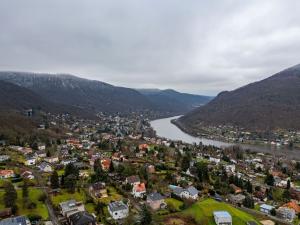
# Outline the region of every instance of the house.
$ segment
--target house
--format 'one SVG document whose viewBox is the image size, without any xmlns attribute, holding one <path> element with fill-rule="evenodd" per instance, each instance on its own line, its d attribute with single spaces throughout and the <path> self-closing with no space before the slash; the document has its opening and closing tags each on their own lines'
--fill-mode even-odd
<svg viewBox="0 0 300 225">
<path fill-rule="evenodd" d="M 242 193 L 242 189 L 233 184 L 230 184 L 230 188 L 232 189 L 235 194 L 237 194 Z"/>
<path fill-rule="evenodd" d="M 185 189 L 181 187 L 172 185 L 171 185 L 168 187 L 172 190 L 173 194 L 181 198 L 191 199 L 196 200 L 198 198 L 198 194 L 199 192 L 195 187 L 191 186 Z"/>
<path fill-rule="evenodd" d="M 230 196 L 229 194 L 229 200 L 232 204 L 236 204 L 237 205 L 242 204 L 246 197 L 245 196 L 241 194 L 235 195 L 231 194 Z"/>
<path fill-rule="evenodd" d="M 295 210 L 291 208 L 285 207 L 279 207 L 276 211 L 276 216 L 280 218 L 288 221 L 291 222 L 293 221 L 296 215 Z"/>
<path fill-rule="evenodd" d="M 127 217 L 129 213 L 129 209 L 127 205 L 121 201 L 115 201 L 117 202 L 113 202 L 109 203 L 108 208 L 108 210 L 113 219 L 116 220 L 123 219 Z"/>
<path fill-rule="evenodd" d="M 216 224 L 219 225 L 232 225 L 232 216 L 226 211 L 217 211 L 213 212 L 214 219 Z"/>
<path fill-rule="evenodd" d="M 139 184 L 140 184 L 140 180 L 139 176 L 135 175 L 131 176 L 130 176 L 126 178 L 125 183 L 128 184 L 132 185 L 133 186 Z"/>
<path fill-rule="evenodd" d="M 15 217 L 4 219 L 0 221 L 0 225 L 31 225 L 31 224 L 28 218 L 24 216 L 18 216 L 16 217 Z"/>
<path fill-rule="evenodd" d="M 106 186 L 104 182 L 96 182 L 98 183 L 92 184 L 89 188 L 89 192 L 92 197 L 97 198 L 101 198 L 108 197 Z"/>
<path fill-rule="evenodd" d="M 141 183 L 134 185 L 132 189 L 132 195 L 136 198 L 144 198 L 142 197 L 146 194 L 146 190 L 145 183 Z"/>
<path fill-rule="evenodd" d="M 47 156 L 47 155 L 45 151 L 44 150 L 40 150 L 35 153 L 37 157 L 42 158 L 48 157 Z"/>
<path fill-rule="evenodd" d="M 69 220 L 70 225 L 97 225 L 96 220 L 94 216 L 90 214 L 85 211 L 79 211 L 69 216 L 68 220 Z"/>
<path fill-rule="evenodd" d="M 43 162 L 37 167 L 42 171 L 45 172 L 52 172 L 53 171 L 52 167 L 49 163 Z"/>
<path fill-rule="evenodd" d="M 261 204 L 263 205 L 260 205 L 260 211 L 267 214 L 271 214 L 271 211 L 275 208 L 273 206 L 265 204 Z"/>
<path fill-rule="evenodd" d="M 55 163 L 59 162 L 59 158 L 57 157 L 48 157 L 43 159 L 45 160 L 43 161 L 50 163 Z"/>
<path fill-rule="evenodd" d="M 110 167 L 111 161 L 110 159 L 102 159 L 101 162 L 101 166 L 103 170 L 108 171 Z"/>
<path fill-rule="evenodd" d="M 10 158 L 10 156 L 8 155 L 0 155 L 0 162 L 8 161 Z"/>
<path fill-rule="evenodd" d="M 46 145 L 42 143 L 38 143 L 38 150 L 42 151 L 46 149 Z"/>
<path fill-rule="evenodd" d="M 297 203 L 297 202 L 293 200 L 283 205 L 282 207 L 286 207 L 294 210 L 296 214 L 299 214 L 300 212 L 300 207 Z"/>
<path fill-rule="evenodd" d="M 139 150 L 142 151 L 148 151 L 149 147 L 149 145 L 147 144 L 140 144 L 139 146 Z"/>
<path fill-rule="evenodd" d="M 228 173 L 235 173 L 236 168 L 235 164 L 230 164 L 232 165 L 226 165 L 225 167 L 225 171 Z"/>
<path fill-rule="evenodd" d="M 154 173 L 155 173 L 155 166 L 153 165 L 148 165 L 146 169 L 149 174 Z"/>
<path fill-rule="evenodd" d="M 32 172 L 30 171 L 25 171 L 21 173 L 21 177 L 25 179 L 33 180 L 35 178 Z"/>
<path fill-rule="evenodd" d="M 59 205 L 61 214 L 65 217 L 68 218 L 69 218 L 69 216 L 73 214 L 78 212 L 82 212 L 85 211 L 84 205 L 80 202 L 75 202 L 77 201 L 73 199 L 65 202 L 61 202 Z"/>
<path fill-rule="evenodd" d="M 165 208 L 166 206 L 166 202 L 165 204 L 164 197 L 159 193 L 156 192 L 152 193 L 148 195 L 147 194 L 147 198 L 146 202 L 149 207 L 154 210 L 160 209 L 161 208 Z"/>
<path fill-rule="evenodd" d="M 27 158 L 26 156 L 25 163 L 23 163 L 27 166 L 32 166 L 36 164 L 37 158 L 33 156 L 28 156 Z"/>
<path fill-rule="evenodd" d="M 4 179 L 11 178 L 15 176 L 15 174 L 13 170 L 0 170 L 0 179 Z"/>
</svg>

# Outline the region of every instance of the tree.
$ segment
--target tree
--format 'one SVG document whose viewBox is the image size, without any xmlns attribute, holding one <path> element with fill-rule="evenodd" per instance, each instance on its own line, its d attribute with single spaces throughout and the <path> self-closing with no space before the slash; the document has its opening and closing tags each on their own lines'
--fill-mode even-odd
<svg viewBox="0 0 300 225">
<path fill-rule="evenodd" d="M 79 176 L 79 171 L 77 167 L 73 165 L 75 164 L 72 163 L 70 163 L 66 165 L 64 175 L 66 177 L 70 175 L 74 175 L 77 179 Z"/>
<path fill-rule="evenodd" d="M 198 162 L 196 165 L 198 178 L 200 182 L 210 181 L 209 180 L 208 167 L 206 163 L 204 162 Z"/>
<path fill-rule="evenodd" d="M 17 193 L 12 183 L 11 182 L 7 182 L 6 184 L 5 182 L 4 188 L 4 192 L 5 190 L 4 196 L 3 198 L 5 207 L 9 208 L 14 207 L 16 206 L 17 194 Z"/>
<path fill-rule="evenodd" d="M 265 179 L 265 183 L 269 185 L 270 186 L 274 186 L 274 182 L 275 182 L 273 175 L 269 173 L 268 172 Z"/>
<path fill-rule="evenodd" d="M 291 187 L 291 184 L 289 179 L 288 178 L 287 185 L 287 186 L 288 191 Z"/>
<path fill-rule="evenodd" d="M 114 165 L 112 160 L 111 159 L 110 168 L 109 166 L 109 171 L 110 173 L 114 172 Z"/>
<path fill-rule="evenodd" d="M 22 189 L 22 196 L 25 201 L 27 200 L 25 199 L 27 199 L 29 195 L 28 188 L 28 183 L 27 179 L 24 179 Z"/>
<path fill-rule="evenodd" d="M 54 170 L 50 178 L 51 188 L 54 189 L 55 189 L 59 188 L 59 179 L 58 174 L 56 170 Z"/>
<path fill-rule="evenodd" d="M 246 196 L 246 197 L 243 202 L 243 205 L 248 208 L 254 208 L 254 201 L 250 196 Z"/>
<path fill-rule="evenodd" d="M 152 215 L 150 211 L 149 210 L 145 204 L 143 207 L 143 209 L 141 215 L 141 224 L 143 225 L 147 225 L 151 224 L 152 220 Z"/>
<path fill-rule="evenodd" d="M 181 167 L 182 171 L 187 171 L 187 170 L 190 166 L 190 156 L 187 154 L 185 154 L 182 160 Z"/>
<path fill-rule="evenodd" d="M 246 189 L 248 193 L 252 193 L 253 191 L 253 187 L 250 181 L 248 179 L 247 182 L 245 184 Z"/>
<path fill-rule="evenodd" d="M 290 191 L 287 189 L 285 189 L 282 194 L 282 196 L 283 200 L 288 201 L 290 201 L 290 197 L 291 199 L 290 195 Z"/>
<path fill-rule="evenodd" d="M 272 216 L 276 216 L 276 212 L 275 208 L 272 208 L 270 212 L 270 213 Z"/>
<path fill-rule="evenodd" d="M 65 178 L 65 182 L 64 180 L 65 186 L 68 190 L 70 193 L 74 193 L 75 191 L 77 179 L 75 175 L 71 174 L 66 177 Z"/>
</svg>

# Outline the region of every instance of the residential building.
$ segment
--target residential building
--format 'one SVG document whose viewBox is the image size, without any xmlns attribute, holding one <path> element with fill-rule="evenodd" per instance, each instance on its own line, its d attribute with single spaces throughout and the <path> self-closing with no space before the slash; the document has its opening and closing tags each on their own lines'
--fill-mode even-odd
<svg viewBox="0 0 300 225">
<path fill-rule="evenodd" d="M 18 216 L 16 217 L 15 217 L 4 219 L 0 221 L 0 225 L 31 225 L 31 224 L 28 218 L 24 216 Z"/>
<path fill-rule="evenodd" d="M 106 186 L 104 182 L 98 182 L 94 184 L 92 184 L 89 188 L 89 192 L 92 197 L 97 198 L 101 198 L 108 197 L 107 192 Z"/>
<path fill-rule="evenodd" d="M 113 219 L 116 220 L 123 219 L 127 217 L 129 213 L 129 209 L 127 205 L 121 201 L 115 201 L 117 202 L 113 202 L 109 203 L 108 208 L 108 210 Z"/>
<path fill-rule="evenodd" d="M 216 224 L 219 225 L 232 225 L 232 216 L 226 211 L 217 211 L 213 212 L 214 219 Z"/>
<path fill-rule="evenodd" d="M 293 221 L 296 215 L 295 210 L 291 208 L 285 207 L 281 207 L 276 210 L 276 215 L 280 218 L 288 221 L 291 222 Z"/>
<path fill-rule="evenodd" d="M 260 211 L 267 214 L 270 214 L 271 212 L 274 208 L 273 206 L 265 204 L 261 204 L 263 205 L 260 205 Z"/>
<path fill-rule="evenodd" d="M 37 167 L 42 171 L 45 172 L 52 172 L 53 171 L 52 167 L 49 163 L 43 162 Z"/>
<path fill-rule="evenodd" d="M 159 210 L 157 209 L 165 208 L 166 206 L 166 202 L 165 204 L 164 197 L 159 193 L 156 192 L 152 193 L 148 195 L 147 194 L 147 198 L 146 202 L 149 207 L 154 210 Z"/>
<path fill-rule="evenodd" d="M 143 198 L 146 193 L 146 190 L 145 183 L 140 183 L 135 185 L 134 184 L 132 191 L 132 195 L 136 198 Z"/>
<path fill-rule="evenodd" d="M 140 184 L 140 180 L 139 176 L 135 175 L 131 176 L 130 176 L 126 178 L 125 183 L 128 184 L 132 185 L 133 186 L 139 184 Z"/>
<path fill-rule="evenodd" d="M 61 214 L 65 217 L 68 218 L 69 218 L 69 216 L 73 214 L 78 212 L 82 212 L 85 211 L 84 204 L 83 206 L 82 202 L 75 202 L 77 201 L 73 199 L 65 202 L 61 202 L 59 205 Z"/>
<path fill-rule="evenodd" d="M 13 170 L 0 170 L 0 179 L 5 179 L 10 178 L 15 176 L 15 174 Z"/>
<path fill-rule="evenodd" d="M 97 225 L 96 220 L 94 216 L 90 214 L 85 211 L 79 211 L 81 212 L 77 212 L 69 216 L 68 220 L 70 224 L 71 225 Z"/>
</svg>

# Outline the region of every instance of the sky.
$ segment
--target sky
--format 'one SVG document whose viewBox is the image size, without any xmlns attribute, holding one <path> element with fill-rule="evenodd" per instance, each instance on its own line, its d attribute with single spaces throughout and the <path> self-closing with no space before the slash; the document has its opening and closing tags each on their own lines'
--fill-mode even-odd
<svg viewBox="0 0 300 225">
<path fill-rule="evenodd" d="M 252 82 L 263 79 L 286 68 L 300 63 L 300 1 L 282 0 L 238 0 L 184 0 L 58 0 L 0 0 L 0 70 L 73 74 L 81 77 L 103 81 L 116 85 L 134 88 L 170 88 L 190 93 L 213 95 L 225 90 L 232 90 Z"/>
</svg>

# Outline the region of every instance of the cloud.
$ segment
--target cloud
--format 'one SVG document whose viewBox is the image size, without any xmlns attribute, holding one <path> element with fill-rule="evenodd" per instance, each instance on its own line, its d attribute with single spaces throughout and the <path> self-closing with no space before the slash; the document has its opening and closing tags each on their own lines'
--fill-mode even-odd
<svg viewBox="0 0 300 225">
<path fill-rule="evenodd" d="M 248 1 L 211 1 L 151 0 L 108 1 L 98 0 L 51 0 L 44 1 L 28 0 L 24 1 L 4 0 L 0 4 L 0 70 L 21 70 L 37 72 L 70 73 L 84 77 L 101 80 L 117 85 L 140 88 L 172 88 L 187 92 L 210 94 L 216 94 L 221 91 L 234 89 L 240 86 L 266 77 L 287 67 L 299 63 L 300 41 L 300 15 L 299 11 L 300 5 L 298 1 L 281 1 L 277 0 L 263 1 L 256 0 Z"/>
</svg>

